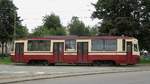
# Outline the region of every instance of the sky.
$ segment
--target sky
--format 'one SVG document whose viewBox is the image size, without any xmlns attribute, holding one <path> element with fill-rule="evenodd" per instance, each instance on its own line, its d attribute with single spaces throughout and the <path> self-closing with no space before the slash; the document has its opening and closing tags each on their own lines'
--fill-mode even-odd
<svg viewBox="0 0 150 84">
<path fill-rule="evenodd" d="M 27 26 L 27 27 L 29 30 L 29 32 L 33 32 L 31 31 L 38 26 L 43 25 L 42 20 L 45 15 L 49 15 L 53 13 L 59 16 L 62 24 L 65 26 L 67 26 L 67 24 L 69 24 L 72 17 L 72 16 L 76 16 L 80 18 L 79 19 L 83 21 L 86 25 L 93 26 L 96 24 L 97 24 L 98 20 L 96 19 L 92 20 L 91 17 L 92 12 L 95 10 L 91 3 L 95 3 L 98 1 L 96 0 L 13 0 L 14 3 L 18 9 L 17 11 L 19 16 L 23 19 L 23 25 Z"/>
</svg>

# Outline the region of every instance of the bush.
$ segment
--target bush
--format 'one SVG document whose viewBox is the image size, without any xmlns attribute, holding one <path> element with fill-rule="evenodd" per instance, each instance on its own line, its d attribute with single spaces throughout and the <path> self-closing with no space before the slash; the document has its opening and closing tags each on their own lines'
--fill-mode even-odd
<svg viewBox="0 0 150 84">
<path fill-rule="evenodd" d="M 6 55 L 0 55 L 0 64 L 11 64 L 12 63 L 10 57 L 11 56 L 4 54 Z"/>
<path fill-rule="evenodd" d="M 145 64 L 149 64 L 150 62 L 150 56 L 141 56 L 140 61 L 140 63 Z"/>
<path fill-rule="evenodd" d="M 9 57 L 11 55 L 7 54 L 0 54 L 0 58 L 5 57 Z"/>
</svg>

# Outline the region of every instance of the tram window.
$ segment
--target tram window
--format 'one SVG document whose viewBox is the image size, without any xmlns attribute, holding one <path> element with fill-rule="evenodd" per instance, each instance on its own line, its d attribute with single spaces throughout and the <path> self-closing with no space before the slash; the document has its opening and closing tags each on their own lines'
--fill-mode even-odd
<svg viewBox="0 0 150 84">
<path fill-rule="evenodd" d="M 105 44 L 104 42 L 105 46 L 105 51 L 116 51 L 117 49 L 117 41 L 115 40 L 105 40 Z"/>
<path fill-rule="evenodd" d="M 103 51 L 104 49 L 104 42 L 103 41 L 105 40 L 96 39 L 98 40 L 92 40 L 92 49 L 90 50 L 95 51 Z"/>
<path fill-rule="evenodd" d="M 68 51 L 75 51 L 76 49 L 76 40 L 70 39 L 72 40 L 65 40 L 65 50 Z"/>
<path fill-rule="evenodd" d="M 122 50 L 125 51 L 125 39 L 123 39 L 122 42 Z"/>
<path fill-rule="evenodd" d="M 137 52 L 138 52 L 138 45 L 136 44 L 134 44 L 134 51 Z"/>
<path fill-rule="evenodd" d="M 50 51 L 50 41 L 48 40 L 29 40 L 28 43 L 28 51 Z"/>
</svg>

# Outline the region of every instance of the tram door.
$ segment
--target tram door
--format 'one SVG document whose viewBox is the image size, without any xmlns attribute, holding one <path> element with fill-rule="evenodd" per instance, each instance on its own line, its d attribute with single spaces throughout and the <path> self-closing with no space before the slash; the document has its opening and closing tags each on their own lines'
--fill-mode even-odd
<svg viewBox="0 0 150 84">
<path fill-rule="evenodd" d="M 15 58 L 16 62 L 22 62 L 23 61 L 24 49 L 24 43 L 16 43 L 15 46 Z"/>
<path fill-rule="evenodd" d="M 78 63 L 87 63 L 88 59 L 88 42 L 78 42 L 77 45 L 77 49 L 78 59 Z"/>
<path fill-rule="evenodd" d="M 62 60 L 64 53 L 64 43 L 62 42 L 55 42 L 53 45 L 53 53 L 55 60 L 55 62 L 60 63 L 58 62 L 62 62 L 63 58 Z"/>
<path fill-rule="evenodd" d="M 126 47 L 127 51 L 127 63 L 130 64 L 131 64 L 133 60 L 131 59 L 133 59 L 132 52 L 132 42 L 127 42 L 127 49 Z"/>
</svg>

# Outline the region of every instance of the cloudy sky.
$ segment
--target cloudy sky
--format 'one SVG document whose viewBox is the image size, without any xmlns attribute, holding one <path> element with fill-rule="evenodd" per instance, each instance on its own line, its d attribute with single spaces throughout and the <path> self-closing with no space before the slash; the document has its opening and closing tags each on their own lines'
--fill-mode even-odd
<svg viewBox="0 0 150 84">
<path fill-rule="evenodd" d="M 94 8 L 91 4 L 91 3 L 95 3 L 98 1 L 96 0 L 13 0 L 15 5 L 19 8 L 18 11 L 19 16 L 21 16 L 21 17 L 24 21 L 23 20 L 23 25 L 26 25 L 29 29 L 30 33 L 32 30 L 33 29 L 42 24 L 42 20 L 43 16 L 48 15 L 52 14 L 50 13 L 54 13 L 59 16 L 60 16 L 61 22 L 65 27 L 70 21 L 73 15 L 74 16 L 78 16 L 86 25 L 90 25 L 91 26 L 96 24 L 97 22 L 97 20 L 91 20 L 91 15 L 94 9 Z"/>
</svg>

